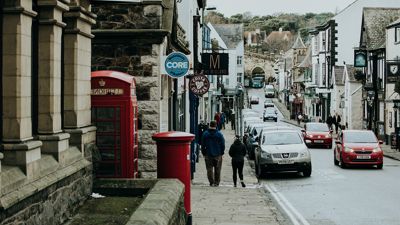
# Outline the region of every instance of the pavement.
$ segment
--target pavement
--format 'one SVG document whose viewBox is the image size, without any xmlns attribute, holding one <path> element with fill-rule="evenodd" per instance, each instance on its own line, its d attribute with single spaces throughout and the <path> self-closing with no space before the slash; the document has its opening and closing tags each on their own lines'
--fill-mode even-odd
<svg viewBox="0 0 400 225">
<path fill-rule="evenodd" d="M 243 189 L 238 181 L 238 187 L 233 187 L 231 159 L 228 153 L 229 149 L 234 139 L 234 131 L 230 129 L 230 124 L 222 132 L 225 138 L 226 147 L 221 170 L 221 181 L 219 187 L 210 187 L 207 177 L 204 158 L 201 154 L 199 161 L 196 165 L 196 172 L 192 181 L 191 191 L 192 211 L 193 225 L 256 225 L 260 224 L 267 225 L 277 225 L 282 224 L 285 220 L 276 207 L 270 194 L 266 192 L 264 187 L 260 186 L 249 161 L 245 157 L 244 171 L 243 171 L 246 187 Z"/>
<path fill-rule="evenodd" d="M 293 120 L 290 119 L 290 112 L 289 112 L 284 104 L 280 102 L 276 99 L 274 99 L 274 103 L 276 107 L 280 110 L 285 118 L 286 119 L 282 119 L 281 121 L 300 127 L 304 127 L 304 123 L 302 122 L 301 121 L 299 125 L 297 121 Z M 391 146 L 386 144 L 382 144 L 381 147 L 383 151 L 385 157 L 391 158 L 400 161 L 400 151 L 391 148 Z"/>
</svg>

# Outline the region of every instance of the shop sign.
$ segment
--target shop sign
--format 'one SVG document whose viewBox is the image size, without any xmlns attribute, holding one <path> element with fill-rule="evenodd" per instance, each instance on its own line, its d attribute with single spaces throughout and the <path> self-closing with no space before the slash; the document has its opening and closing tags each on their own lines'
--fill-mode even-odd
<svg viewBox="0 0 400 225">
<path fill-rule="evenodd" d="M 187 56 L 180 52 L 173 52 L 166 57 L 164 63 L 165 70 L 167 74 L 174 78 L 178 78 L 186 75 L 189 69 L 189 61 L 187 57 Z"/>
<path fill-rule="evenodd" d="M 355 50 L 354 53 L 354 67 L 366 67 L 367 65 L 367 51 L 365 50 Z"/>
<path fill-rule="evenodd" d="M 202 69 L 204 74 L 209 75 L 229 75 L 229 58 L 228 53 L 202 53 Z"/>
<path fill-rule="evenodd" d="M 387 61 L 386 64 L 387 82 L 390 83 L 394 83 L 400 79 L 400 61 Z"/>
<path fill-rule="evenodd" d="M 208 92 L 210 85 L 208 78 L 204 75 L 196 75 L 192 77 L 189 82 L 189 89 L 195 94 L 200 96 Z"/>
</svg>

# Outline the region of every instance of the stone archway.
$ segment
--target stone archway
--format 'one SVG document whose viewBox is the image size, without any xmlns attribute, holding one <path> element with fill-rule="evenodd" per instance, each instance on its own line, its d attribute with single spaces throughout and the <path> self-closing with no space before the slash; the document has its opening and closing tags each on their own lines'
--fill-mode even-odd
<svg viewBox="0 0 400 225">
<path fill-rule="evenodd" d="M 252 77 L 256 75 L 264 75 L 265 77 L 265 73 L 264 69 L 258 66 L 257 66 L 252 70 L 251 75 Z"/>
</svg>

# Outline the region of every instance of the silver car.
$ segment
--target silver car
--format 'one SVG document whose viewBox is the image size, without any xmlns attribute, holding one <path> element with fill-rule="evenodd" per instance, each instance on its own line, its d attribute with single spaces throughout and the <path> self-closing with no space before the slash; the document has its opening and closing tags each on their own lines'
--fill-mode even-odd
<svg viewBox="0 0 400 225">
<path fill-rule="evenodd" d="M 292 171 L 302 172 L 305 177 L 311 176 L 312 169 L 310 152 L 305 144 L 301 132 L 294 130 L 263 130 L 262 135 L 259 136 L 258 145 L 255 150 L 255 167 L 256 173 L 259 178 L 263 177 L 267 172 Z"/>
</svg>

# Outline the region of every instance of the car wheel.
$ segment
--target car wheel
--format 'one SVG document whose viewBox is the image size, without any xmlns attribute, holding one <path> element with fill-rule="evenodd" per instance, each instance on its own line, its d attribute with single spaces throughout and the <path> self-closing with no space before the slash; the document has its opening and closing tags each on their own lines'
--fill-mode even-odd
<svg viewBox="0 0 400 225">
<path fill-rule="evenodd" d="M 339 164 L 339 162 L 336 158 L 336 153 L 334 153 L 334 165 L 338 166 Z"/>
<path fill-rule="evenodd" d="M 382 169 L 383 168 L 383 164 L 378 164 L 377 167 L 377 169 Z"/>
<path fill-rule="evenodd" d="M 343 161 L 342 157 L 340 157 L 340 167 L 344 169 L 348 166 L 343 162 Z"/>
<path fill-rule="evenodd" d="M 259 165 L 261 164 L 257 164 L 257 172 L 256 174 L 259 179 L 264 178 L 265 176 L 265 170 Z"/>
<path fill-rule="evenodd" d="M 304 177 L 310 177 L 312 172 L 312 168 L 311 164 L 305 168 L 302 172 Z"/>
</svg>

